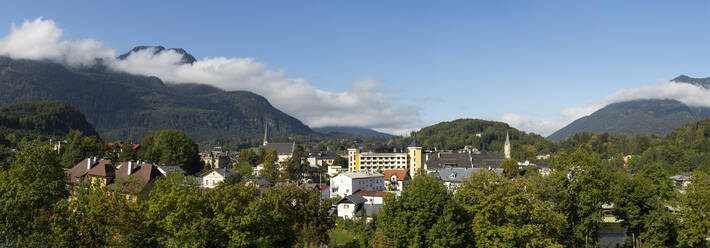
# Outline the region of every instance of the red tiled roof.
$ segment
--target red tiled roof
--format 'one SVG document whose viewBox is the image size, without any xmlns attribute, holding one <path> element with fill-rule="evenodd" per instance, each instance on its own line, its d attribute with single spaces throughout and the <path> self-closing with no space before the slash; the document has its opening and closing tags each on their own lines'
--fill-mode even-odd
<svg viewBox="0 0 710 248">
<path fill-rule="evenodd" d="M 133 149 L 135 150 L 139 148 L 140 148 L 140 144 L 126 144 L 118 142 L 119 143 L 114 142 L 111 142 L 107 143 L 109 147 L 116 145 L 117 145 L 121 148 L 122 148 L 126 145 L 132 145 Z"/>
<path fill-rule="evenodd" d="M 385 180 L 390 180 L 392 176 L 392 175 L 396 175 L 397 181 L 402 181 L 407 177 L 408 173 L 408 171 L 406 170 L 384 170 L 385 178 Z"/>
<path fill-rule="evenodd" d="M 359 190 L 354 193 L 354 194 L 363 196 L 378 197 L 383 197 L 385 196 L 387 192 L 382 191 L 364 190 Z"/>
<path fill-rule="evenodd" d="M 96 176 L 111 177 L 116 168 L 111 165 L 111 160 L 91 158 L 91 169 L 87 167 L 89 158 L 86 158 L 70 169 L 65 172 L 66 176 L 66 183 L 77 183 L 81 180 L 79 179 L 87 174 Z"/>
<path fill-rule="evenodd" d="M 155 165 L 144 163 L 140 164 L 136 162 L 133 162 L 131 172 L 128 171 L 128 162 L 124 162 L 119 164 L 114 181 L 109 187 L 120 191 L 137 193 L 141 191 L 157 177 L 162 175 Z M 129 176 L 134 180 L 127 184 L 125 183 L 129 182 Z"/>
</svg>

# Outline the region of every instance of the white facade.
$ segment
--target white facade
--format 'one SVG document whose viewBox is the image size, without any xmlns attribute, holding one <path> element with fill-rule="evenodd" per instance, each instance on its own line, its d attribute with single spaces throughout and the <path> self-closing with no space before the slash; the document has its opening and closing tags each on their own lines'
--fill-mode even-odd
<svg viewBox="0 0 710 248">
<path fill-rule="evenodd" d="M 335 165 L 331 165 L 327 166 L 327 174 L 332 177 L 336 175 L 346 171 L 348 169 L 341 167 L 343 166 Z"/>
<path fill-rule="evenodd" d="M 352 203 L 342 203 L 337 205 L 337 209 L 338 217 L 346 219 L 352 219 L 354 216 L 354 212 L 356 209 L 356 204 Z"/>
<path fill-rule="evenodd" d="M 371 171 L 369 172 L 383 171 L 387 169 L 397 169 L 404 170 L 408 169 L 408 162 L 409 160 L 408 153 L 380 153 L 366 152 L 362 153 L 354 149 L 348 149 L 348 161 L 349 165 L 348 168 L 350 172 L 359 171 Z"/>
<path fill-rule="evenodd" d="M 377 173 L 355 172 L 347 172 L 338 175 L 330 179 L 331 185 L 330 197 L 338 196 L 342 197 L 350 195 L 359 190 L 375 190 L 380 191 L 384 190 L 384 175 Z"/>
<path fill-rule="evenodd" d="M 212 188 L 216 187 L 218 183 L 224 181 L 225 177 L 218 173 L 214 171 L 209 172 L 209 173 L 202 177 L 202 187 L 207 188 Z"/>
</svg>

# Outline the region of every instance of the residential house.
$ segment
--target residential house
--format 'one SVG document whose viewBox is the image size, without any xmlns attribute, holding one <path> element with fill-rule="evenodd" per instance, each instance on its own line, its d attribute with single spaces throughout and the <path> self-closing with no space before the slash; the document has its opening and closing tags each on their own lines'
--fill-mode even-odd
<svg viewBox="0 0 710 248">
<path fill-rule="evenodd" d="M 343 197 L 350 195 L 359 190 L 384 190 L 384 175 L 379 173 L 365 172 L 346 172 L 330 178 L 330 188 L 331 186 L 330 196 L 333 197 L 338 196 Z"/>
<path fill-rule="evenodd" d="M 186 173 L 183 169 L 178 166 L 159 165 L 157 165 L 157 168 L 160 172 L 162 174 L 165 176 L 166 176 L 172 173 L 179 173 L 183 175 L 187 174 Z"/>
<path fill-rule="evenodd" d="M 154 180 L 158 177 L 165 175 L 159 171 L 157 166 L 139 161 L 130 161 L 121 163 L 117 166 L 113 165 L 110 160 L 95 158 L 91 157 L 83 160 L 73 167 L 65 172 L 66 175 L 65 180 L 70 185 L 77 185 L 88 182 L 100 185 L 132 196 L 145 195 L 153 186 Z"/>
<path fill-rule="evenodd" d="M 385 190 L 392 191 L 397 191 L 401 192 L 407 185 L 411 179 L 411 178 L 407 170 L 384 170 L 384 177 L 385 179 L 384 184 Z"/>
<path fill-rule="evenodd" d="M 215 168 L 201 174 L 197 182 L 201 182 L 201 187 L 206 188 L 214 188 L 220 183 L 225 180 L 226 177 L 235 172 L 233 169 L 225 168 Z"/>
<path fill-rule="evenodd" d="M 382 206 L 382 204 L 369 204 L 365 198 L 359 195 L 350 195 L 343 198 L 336 203 L 338 215 L 338 217 L 345 219 L 356 219 L 361 217 L 365 217 L 368 222 L 371 221 L 373 216 L 377 214 Z"/>
<path fill-rule="evenodd" d="M 675 175 L 670 177 L 670 178 L 674 183 L 676 186 L 677 187 L 686 187 L 691 182 L 691 178 L 689 174 L 690 173 L 682 173 L 684 174 Z"/>
</svg>

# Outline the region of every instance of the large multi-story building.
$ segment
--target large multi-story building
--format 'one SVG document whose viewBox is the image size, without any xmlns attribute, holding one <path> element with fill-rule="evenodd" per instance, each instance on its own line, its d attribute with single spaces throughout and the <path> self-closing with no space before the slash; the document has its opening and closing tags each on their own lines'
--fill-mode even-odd
<svg viewBox="0 0 710 248">
<path fill-rule="evenodd" d="M 410 175 L 414 175 L 418 170 L 423 168 L 423 164 L 422 147 L 417 144 L 415 140 L 405 149 L 407 151 L 386 153 L 366 152 L 361 152 L 359 148 L 353 147 L 348 149 L 348 168 L 350 172 L 359 172 L 363 171 L 372 172 L 382 172 L 385 170 L 409 170 Z"/>
<path fill-rule="evenodd" d="M 367 172 L 344 172 L 330 179 L 330 185 L 331 191 L 330 196 L 333 197 L 337 196 L 344 197 L 352 194 L 360 190 L 369 190 L 380 191 L 384 190 L 384 176 L 383 174 Z"/>
</svg>

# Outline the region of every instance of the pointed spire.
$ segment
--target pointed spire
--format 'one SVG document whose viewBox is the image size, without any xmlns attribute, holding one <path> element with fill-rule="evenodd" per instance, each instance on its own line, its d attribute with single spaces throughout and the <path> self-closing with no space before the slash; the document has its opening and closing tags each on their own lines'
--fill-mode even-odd
<svg viewBox="0 0 710 248">
<path fill-rule="evenodd" d="M 508 144 L 510 143 L 509 138 L 509 134 L 510 133 L 506 132 L 506 139 L 505 143 Z"/>
<path fill-rule="evenodd" d="M 268 143 L 268 123 L 265 119 L 264 124 L 264 135 L 263 146 L 266 146 Z"/>
<path fill-rule="evenodd" d="M 419 147 L 418 142 L 417 144 L 416 138 L 414 134 L 412 134 L 413 141 L 412 142 L 408 147 Z"/>
</svg>

